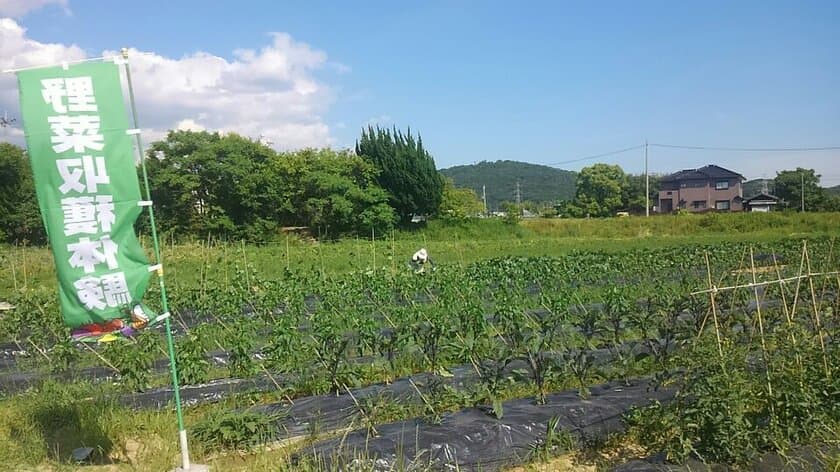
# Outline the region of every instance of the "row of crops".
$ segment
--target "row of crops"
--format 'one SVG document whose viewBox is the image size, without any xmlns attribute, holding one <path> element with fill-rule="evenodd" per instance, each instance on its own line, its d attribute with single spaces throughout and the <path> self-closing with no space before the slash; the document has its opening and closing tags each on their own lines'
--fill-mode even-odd
<svg viewBox="0 0 840 472">
<path fill-rule="evenodd" d="M 432 468 L 453 462 L 489 470 L 571 447 L 572 443 L 602 438 L 630 427 L 652 452 L 665 451 L 674 461 L 694 457 L 710 462 L 746 463 L 764 451 L 828 440 L 840 421 L 840 383 L 831 365 L 836 353 L 839 278 L 829 275 L 838 268 L 833 239 L 808 240 L 806 268 L 802 241 L 635 250 L 620 253 L 576 252 L 560 258 L 497 258 L 465 266 L 441 264 L 435 271 L 420 275 L 386 268 L 341 274 L 287 272 L 269 277 L 244 264 L 228 268 L 224 277 L 216 266 L 205 267 L 197 284 L 168 280 L 177 332 L 177 357 L 186 399 L 195 404 L 228 397 L 247 398 L 251 408 L 216 412 L 195 428 L 196 437 L 208 449 L 226 450 L 305 435 L 315 437 L 350 428 L 374 464 L 385 456 L 404 464 L 420 459 Z M 119 382 L 118 390 L 107 392 L 133 408 L 159 408 L 168 401 L 165 353 L 159 332 L 146 332 L 129 342 L 93 347 L 72 345 L 57 319 L 53 295 L 45 290 L 16 294 L 15 309 L 0 320 L 0 341 L 6 349 L 0 363 L 0 391 L 9 396 L 47 379 Z M 362 460 L 349 443 L 326 440 L 301 450 L 297 459 L 332 466 Z M 511 453 L 487 457 L 463 452 L 471 446 L 454 440 L 465 429 L 464 418 L 476 429 L 476 441 L 508 441 Z M 420 445 L 389 452 L 410 427 L 431 443 L 451 436 L 450 444 L 431 459 Z M 256 424 L 250 434 L 221 436 L 221 425 Z M 523 431 L 516 440 L 487 434 L 490 430 Z M 570 411 L 586 412 L 587 420 L 571 419 Z M 712 286 L 722 290 L 695 294 Z M 766 283 L 784 277 L 789 283 Z"/>
</svg>

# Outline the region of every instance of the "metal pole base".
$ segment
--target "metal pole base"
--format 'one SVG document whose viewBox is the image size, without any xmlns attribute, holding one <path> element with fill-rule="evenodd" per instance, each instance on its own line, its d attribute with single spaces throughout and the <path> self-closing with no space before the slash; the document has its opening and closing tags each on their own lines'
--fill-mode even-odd
<svg viewBox="0 0 840 472">
<path fill-rule="evenodd" d="M 181 467 L 176 468 L 173 472 L 210 472 L 210 469 L 208 465 L 196 464 L 191 464 L 188 470 Z"/>
</svg>

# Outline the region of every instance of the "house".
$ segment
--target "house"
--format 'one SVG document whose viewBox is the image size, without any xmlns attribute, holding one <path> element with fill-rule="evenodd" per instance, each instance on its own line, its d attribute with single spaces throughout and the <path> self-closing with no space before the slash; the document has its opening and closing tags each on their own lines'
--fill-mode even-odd
<svg viewBox="0 0 840 472">
<path fill-rule="evenodd" d="M 765 192 L 763 192 L 751 197 L 743 200 L 744 210 L 752 212 L 765 212 L 774 211 L 780 203 L 780 198 Z"/>
<path fill-rule="evenodd" d="M 742 182 L 746 179 L 743 175 L 715 165 L 708 165 L 700 168 L 683 170 L 662 178 L 659 194 L 659 204 L 657 208 L 660 213 L 668 213 L 682 209 L 694 212 L 698 212 L 710 210 L 727 211 L 739 211 L 743 210 L 742 199 Z"/>
</svg>

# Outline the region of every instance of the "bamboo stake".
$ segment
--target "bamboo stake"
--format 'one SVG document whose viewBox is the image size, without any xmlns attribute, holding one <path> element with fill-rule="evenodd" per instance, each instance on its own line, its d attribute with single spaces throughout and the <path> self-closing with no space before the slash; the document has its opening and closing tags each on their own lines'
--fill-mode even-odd
<svg viewBox="0 0 840 472">
<path fill-rule="evenodd" d="M 17 244 L 15 244 L 15 248 L 13 253 L 14 255 L 14 261 L 10 264 L 11 266 L 13 280 L 14 290 L 17 291 L 18 289 L 18 285 L 15 266 L 17 261 Z"/>
<path fill-rule="evenodd" d="M 22 264 L 23 286 L 28 288 L 28 275 L 27 268 L 26 249 L 26 245 L 24 244 L 21 251 L 22 259 Z"/>
<path fill-rule="evenodd" d="M 798 280 L 808 279 L 810 277 L 825 277 L 834 276 L 840 274 L 840 271 L 836 271 L 832 272 L 819 272 L 797 276 L 776 280 L 752 283 L 723 287 L 717 286 L 713 289 L 701 290 L 689 293 L 692 295 L 696 295 L 709 293 L 714 291 L 718 292 L 731 291 L 744 288 L 750 288 L 788 282 Z"/>
<path fill-rule="evenodd" d="M 90 351 L 104 363 L 108 366 L 118 374 L 120 373 L 119 369 L 118 369 L 104 357 L 86 343 L 82 342 L 80 344 Z"/>
<path fill-rule="evenodd" d="M 287 232 L 286 237 L 286 269 L 289 270 L 290 268 L 290 236 Z"/>
<path fill-rule="evenodd" d="M 782 301 L 783 312 L 785 316 L 788 327 L 788 335 L 791 341 L 794 351 L 801 378 L 803 372 L 801 358 L 801 356 L 797 348 L 797 343 L 795 333 L 794 334 L 792 319 L 788 308 L 786 296 L 786 287 L 785 283 L 781 281 L 782 279 L 775 252 L 773 252 L 772 257 L 775 270 L 779 282 L 780 294 Z"/>
<path fill-rule="evenodd" d="M 251 286 L 248 268 L 248 264 L 245 246 L 245 241 L 241 239 L 241 248 L 243 260 L 244 270 L 246 282 L 246 286 L 250 292 Z"/>
<path fill-rule="evenodd" d="M 396 275 L 396 260 L 395 235 L 395 231 L 396 230 L 392 229 L 391 233 L 391 248 L 392 252 L 391 259 L 391 270 L 392 276 Z"/>
<path fill-rule="evenodd" d="M 351 398 L 357 408 L 360 412 L 367 420 L 370 428 L 375 436 L 380 436 L 376 428 L 375 429 L 373 418 L 371 418 L 345 383 L 342 383 L 342 386 Z"/>
<path fill-rule="evenodd" d="M 756 310 L 763 356 L 764 360 L 766 377 L 768 389 L 768 394 L 772 397 L 773 393 L 771 381 L 770 364 L 770 360 L 767 351 L 761 308 L 761 302 L 759 298 L 757 288 L 754 288 L 753 291 L 756 303 Z M 749 248 L 752 279 L 754 284 L 757 283 L 753 246 Z"/>
<path fill-rule="evenodd" d="M 716 306 L 716 297 L 717 289 L 713 284 L 712 279 L 710 261 L 707 251 L 704 255 L 707 266 L 707 278 L 710 290 L 714 290 L 709 292 L 712 313 L 715 327 L 715 332 L 720 358 L 723 359 L 722 344 Z"/>
<path fill-rule="evenodd" d="M 803 240 L 803 249 L 801 254 L 800 261 L 799 276 L 798 276 L 791 310 L 790 310 L 792 319 L 795 319 L 801 284 L 802 279 L 805 268 L 805 252 L 806 246 Z"/>
<path fill-rule="evenodd" d="M 828 362 L 824 339 L 824 335 L 821 322 L 819 311 L 816 300 L 814 286 L 812 276 L 808 280 L 811 297 L 812 306 L 814 314 L 815 324 L 817 331 L 823 356 L 823 362 L 827 378 L 831 378 L 831 372 Z M 805 257 L 807 262 L 807 267 L 809 275 L 811 274 L 811 266 L 810 257 L 807 251 L 807 240 L 803 244 Z"/>
<path fill-rule="evenodd" d="M 826 292 L 829 281 L 828 278 L 824 278 L 818 305 L 819 311 L 822 312 L 823 301 L 825 297 Z M 832 260 L 833 258 L 835 238 L 833 236 L 830 241 L 829 250 L 825 266 L 831 267 Z"/>
</svg>

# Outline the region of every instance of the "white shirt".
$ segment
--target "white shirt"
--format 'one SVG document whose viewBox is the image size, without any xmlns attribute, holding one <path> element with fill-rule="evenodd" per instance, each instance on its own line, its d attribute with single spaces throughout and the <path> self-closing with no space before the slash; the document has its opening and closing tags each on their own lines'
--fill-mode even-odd
<svg viewBox="0 0 840 472">
<path fill-rule="evenodd" d="M 412 257 L 412 261 L 425 263 L 428 259 L 428 255 L 425 249 L 421 249 L 414 253 Z"/>
</svg>

